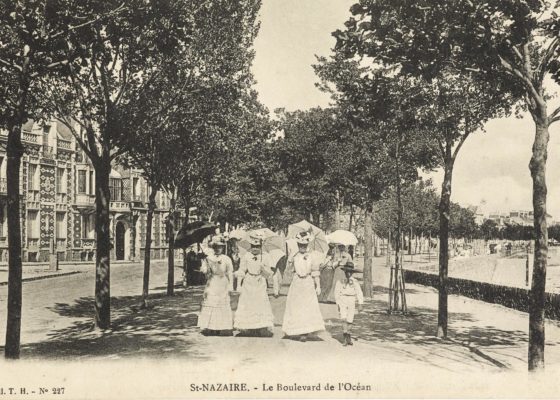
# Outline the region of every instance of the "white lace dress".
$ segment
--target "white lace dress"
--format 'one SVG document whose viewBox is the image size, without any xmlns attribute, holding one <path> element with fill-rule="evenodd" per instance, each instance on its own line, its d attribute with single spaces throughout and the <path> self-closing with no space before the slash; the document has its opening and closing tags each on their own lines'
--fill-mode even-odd
<svg viewBox="0 0 560 400">
<path fill-rule="evenodd" d="M 293 269 L 293 279 L 288 292 L 282 328 L 283 332 L 287 335 L 300 335 L 320 331 L 325 329 L 323 318 L 320 309 L 315 287 L 314 278 L 320 275 L 318 262 L 317 264 L 309 253 L 297 253 L 289 264 L 289 268 Z"/>
<path fill-rule="evenodd" d="M 269 258 L 263 254 L 262 260 L 260 255 L 255 256 L 251 253 L 247 253 L 240 259 L 240 268 L 235 274 L 243 280 L 240 292 L 240 296 L 237 309 L 235 313 L 234 328 L 242 330 L 273 327 L 273 314 L 267 292 L 267 285 L 266 278 L 272 275 Z"/>
<path fill-rule="evenodd" d="M 200 314 L 198 318 L 198 327 L 201 329 L 218 330 L 233 330 L 233 316 L 230 301 L 229 291 L 233 289 L 233 265 L 231 259 L 225 255 L 210 255 L 202 261 L 201 272 L 208 274 L 208 280 L 204 292 L 204 296 Z"/>
</svg>

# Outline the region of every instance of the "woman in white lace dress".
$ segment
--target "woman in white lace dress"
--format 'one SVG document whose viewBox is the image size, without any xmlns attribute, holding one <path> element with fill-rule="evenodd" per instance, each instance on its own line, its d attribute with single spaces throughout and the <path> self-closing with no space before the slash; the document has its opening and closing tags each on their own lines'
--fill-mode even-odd
<svg viewBox="0 0 560 400">
<path fill-rule="evenodd" d="M 288 337 L 293 336 L 300 336 L 300 340 L 304 341 L 307 340 L 309 334 L 320 331 L 325 329 L 323 318 L 320 310 L 317 296 L 321 294 L 319 265 L 314 260 L 307 250 L 311 237 L 307 232 L 301 232 L 296 237 L 299 251 L 288 261 L 289 266 L 294 272 L 293 279 L 288 292 L 282 330 Z"/>
<path fill-rule="evenodd" d="M 229 292 L 233 290 L 233 265 L 231 259 L 223 254 L 225 247 L 225 240 L 220 236 L 215 236 L 210 243 L 214 253 L 209 255 L 202 262 L 201 271 L 207 275 L 207 283 L 204 292 L 201 310 L 198 320 L 198 326 L 204 335 L 212 335 L 231 336 L 233 333 L 233 317 L 231 308 Z"/>
<path fill-rule="evenodd" d="M 271 263 L 269 258 L 266 254 L 262 255 L 262 236 L 252 235 L 250 238 L 251 250 L 245 254 L 240 260 L 240 265 L 239 269 L 236 273 L 238 279 L 242 279 L 239 301 L 234 320 L 234 328 L 241 331 L 240 336 L 249 336 L 272 337 L 272 332 L 268 329 L 273 327 L 273 315 L 267 291 L 267 277 L 272 276 Z"/>
</svg>

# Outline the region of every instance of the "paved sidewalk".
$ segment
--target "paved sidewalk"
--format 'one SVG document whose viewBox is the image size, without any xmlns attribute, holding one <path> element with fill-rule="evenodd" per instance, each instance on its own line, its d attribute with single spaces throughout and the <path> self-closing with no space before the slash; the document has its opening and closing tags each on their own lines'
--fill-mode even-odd
<svg viewBox="0 0 560 400">
<path fill-rule="evenodd" d="M 23 282 L 36 280 L 41 279 L 53 278 L 61 276 L 65 276 L 80 273 L 80 271 L 74 270 L 61 270 L 57 271 L 39 270 L 33 270 L 31 271 L 23 271 L 22 276 Z M 0 271 L 0 286 L 7 285 L 8 281 L 8 271 Z"/>
<path fill-rule="evenodd" d="M 70 275 L 85 272 L 90 272 L 95 270 L 95 263 L 90 261 L 91 262 L 78 262 L 74 263 L 68 262 L 60 263 L 58 271 L 50 271 L 47 263 L 38 263 L 24 264 L 22 274 L 22 279 L 24 282 Z M 111 263 L 111 268 L 116 268 L 133 265 L 143 266 L 143 262 L 127 261 L 113 261 Z M 3 265 L 0 269 L 0 286 L 8 284 L 8 267 Z M 175 260 L 175 264 L 176 270 L 182 270 L 182 260 Z M 154 260 L 153 264 L 167 264 L 167 259 L 163 260 Z"/>
<path fill-rule="evenodd" d="M 356 317 L 354 329 L 356 344 L 351 349 L 341 346 L 341 328 L 335 304 L 320 304 L 327 330 L 318 341 L 303 343 L 282 338 L 281 326 L 288 286 L 286 282 L 279 298 L 270 297 L 275 319 L 274 338 L 225 338 L 205 337 L 199 334 L 196 324 L 203 288 L 178 289 L 176 297 L 163 296 L 163 288 L 153 291 L 150 310 L 139 310 L 139 296 L 120 296 L 112 299 L 113 328 L 107 332 L 92 331 L 91 310 L 93 298 L 89 297 L 78 298 L 74 303 L 58 303 L 47 312 L 57 315 L 50 325 L 52 329 L 34 333 L 32 342 L 23 344 L 22 357 L 29 358 L 115 359 L 132 357 L 181 358 L 186 356 L 191 361 L 208 362 L 229 357 L 236 362 L 261 363 L 293 362 L 304 351 L 309 360 L 338 355 L 359 359 L 363 357 L 382 362 L 428 367 L 449 371 L 481 371 L 526 370 L 527 336 L 528 314 L 455 295 L 449 296 L 449 340 L 443 341 L 434 337 L 437 318 L 437 293 L 434 289 L 417 285 L 407 285 L 408 315 L 390 315 L 386 313 L 388 273 L 386 268 L 376 264 L 374 273 L 375 297 L 367 301 L 364 311 Z M 547 324 L 547 365 L 560 365 L 560 325 L 550 320 Z M 238 295 L 232 295 L 232 308 L 236 308 Z"/>
</svg>

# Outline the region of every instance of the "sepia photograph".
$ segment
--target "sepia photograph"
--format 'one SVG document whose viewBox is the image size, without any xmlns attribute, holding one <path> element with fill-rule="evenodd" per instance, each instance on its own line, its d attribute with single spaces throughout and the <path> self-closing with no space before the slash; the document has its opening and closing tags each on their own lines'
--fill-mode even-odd
<svg viewBox="0 0 560 400">
<path fill-rule="evenodd" d="M 0 399 L 405 398 L 560 398 L 560 122 L 560 0 L 0 0 L 0 353 Z"/>
</svg>

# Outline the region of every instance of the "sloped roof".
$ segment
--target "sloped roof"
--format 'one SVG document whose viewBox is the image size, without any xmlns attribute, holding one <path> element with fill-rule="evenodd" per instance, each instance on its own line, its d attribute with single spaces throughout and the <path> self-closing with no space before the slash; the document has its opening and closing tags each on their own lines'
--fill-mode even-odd
<svg viewBox="0 0 560 400">
<path fill-rule="evenodd" d="M 34 124 L 34 121 L 31 119 L 24 124 L 22 129 L 25 131 L 31 132 L 33 128 Z"/>
<path fill-rule="evenodd" d="M 59 138 L 64 140 L 71 141 L 72 138 L 72 134 L 69 128 L 65 125 L 59 122 L 56 125 L 57 133 Z"/>
</svg>

